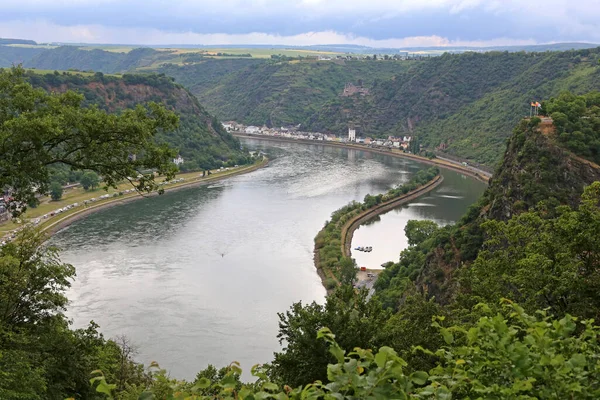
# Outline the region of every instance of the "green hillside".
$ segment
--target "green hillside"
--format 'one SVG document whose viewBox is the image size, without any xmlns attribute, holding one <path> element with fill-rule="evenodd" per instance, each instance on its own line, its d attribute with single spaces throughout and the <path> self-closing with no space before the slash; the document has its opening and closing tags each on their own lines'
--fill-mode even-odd
<svg viewBox="0 0 600 400">
<path fill-rule="evenodd" d="M 140 48 L 134 49 L 128 52 L 118 52 L 106 51 L 98 49 L 84 50 L 74 46 L 62 46 L 57 48 L 41 52 L 34 57 L 24 62 L 24 67 L 46 70 L 69 70 L 92 71 L 107 73 L 113 73 L 126 72 L 137 68 L 141 68 L 149 66 L 161 59 L 171 55 L 167 52 L 161 52 L 148 48 Z"/>
<path fill-rule="evenodd" d="M 528 113 L 530 101 L 555 96 L 566 89 L 578 94 L 600 88 L 600 49 L 561 52 L 527 53 L 492 52 L 455 55 L 448 54 L 421 61 L 384 61 L 308 62 L 248 63 L 232 60 L 228 65 L 208 62 L 186 67 L 166 66 L 160 69 L 191 89 L 204 105 L 221 119 L 232 119 L 247 124 L 277 126 L 302 123 L 305 129 L 341 134 L 346 130 L 349 123 L 356 124 L 362 136 L 416 135 L 427 148 L 440 148 L 452 154 L 490 165 L 498 161 L 513 126 Z M 357 84 L 360 79 L 371 94 L 365 96 L 341 97 L 346 82 Z"/>
<path fill-rule="evenodd" d="M 345 60 L 323 61 L 214 57 L 198 49 L 159 49 L 141 48 L 123 52 L 65 46 L 43 52 L 25 61 L 25 66 L 39 69 L 60 70 L 72 69 L 101 71 L 107 73 L 134 71 L 155 71 L 173 77 L 192 92 L 208 111 L 222 120 L 235 120 L 245 124 L 277 126 L 302 124 L 304 129 L 341 134 L 353 123 L 361 136 L 416 135 L 424 146 L 492 166 L 498 162 L 505 142 L 515 124 L 524 116 L 528 115 L 530 102 L 554 96 L 565 90 L 578 94 L 600 89 L 600 48 L 538 53 L 509 52 L 468 53 L 456 55 L 447 54 L 418 61 L 376 60 Z M 345 85 L 362 83 L 368 95 L 341 96 Z"/>
<path fill-rule="evenodd" d="M 27 63 L 33 58 L 47 50 L 42 48 L 28 47 L 11 46 L 5 45 L 0 45 L 0 68 L 6 68 L 15 65 Z"/>
<path fill-rule="evenodd" d="M 85 76 L 74 73 L 58 73 L 41 75 L 30 72 L 26 75 L 34 87 L 41 87 L 50 91 L 74 90 L 85 95 L 85 105 L 93 105 L 110 112 L 116 112 L 125 108 L 131 108 L 138 104 L 152 101 L 163 104 L 178 114 L 180 119 L 179 128 L 173 132 L 163 132 L 157 139 L 177 148 L 186 162 L 181 166 L 185 169 L 207 169 L 226 165 L 242 164 L 246 162 L 246 155 L 240 151 L 240 142 L 224 130 L 219 122 L 200 105 L 195 97 L 180 85 L 174 83 L 172 79 L 163 75 L 149 74 L 126 74 L 121 77 L 107 76 L 101 73 Z"/>
<path fill-rule="evenodd" d="M 383 61 L 379 62 L 357 61 L 334 62 L 330 61 L 300 61 L 251 63 L 247 61 L 235 60 L 228 67 L 221 61 L 205 62 L 189 67 L 166 66 L 159 70 L 176 78 L 176 80 L 188 86 L 199 99 L 209 110 L 223 120 L 234 120 L 249 124 L 275 126 L 305 123 L 321 110 L 322 106 L 339 97 L 347 83 L 358 85 L 360 80 L 366 88 L 372 88 L 379 80 L 384 81 L 391 80 L 396 75 L 405 73 L 413 62 Z M 202 82 L 197 87 L 194 82 Z M 218 67 L 219 73 L 214 73 Z"/>
<path fill-rule="evenodd" d="M 314 130 L 341 130 L 348 119 L 359 120 L 363 135 L 413 134 L 418 136 L 421 142 L 429 148 L 440 147 L 453 154 L 491 165 L 497 162 L 513 126 L 523 117 L 529 114 L 529 102 L 556 95 L 565 90 L 581 93 L 600 88 L 600 49 L 567 52 L 526 54 L 522 53 L 471 53 L 460 55 L 445 55 L 416 64 L 407 72 L 387 81 L 379 81 L 373 90 L 372 96 L 364 98 L 338 98 L 328 103 L 307 123 Z"/>
</svg>

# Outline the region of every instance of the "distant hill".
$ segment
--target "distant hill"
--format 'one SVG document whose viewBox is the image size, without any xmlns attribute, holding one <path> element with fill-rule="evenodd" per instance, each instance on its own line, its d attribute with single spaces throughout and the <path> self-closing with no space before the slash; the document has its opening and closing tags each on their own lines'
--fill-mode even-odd
<svg viewBox="0 0 600 400">
<path fill-rule="evenodd" d="M 320 111 L 305 123 L 310 129 L 322 131 L 343 131 L 349 119 L 360 122 L 363 135 L 392 135 L 406 134 L 417 135 L 422 143 L 429 148 L 440 148 L 453 154 L 491 165 L 498 161 L 512 126 L 529 113 L 529 102 L 554 96 L 565 90 L 570 90 L 579 93 L 600 89 L 600 48 L 577 51 L 523 54 L 499 52 L 446 55 L 415 64 L 411 69 L 386 81 L 377 81 L 368 97 L 343 98 L 339 97 L 320 107 Z"/>
<path fill-rule="evenodd" d="M 191 89 L 204 105 L 221 119 L 233 119 L 247 124 L 277 126 L 301 123 L 307 130 L 345 134 L 349 124 L 356 125 L 361 136 L 416 135 L 423 145 L 492 166 L 498 161 L 513 126 L 528 113 L 530 101 L 554 96 L 565 90 L 581 93 L 600 89 L 600 48 L 573 51 L 537 53 L 503 52 L 449 54 L 420 61 L 268 62 L 244 63 L 234 60 L 229 64 L 207 62 L 185 67 L 170 65 L 159 69 Z M 369 95 L 341 96 L 346 84 L 362 82 Z"/>
<path fill-rule="evenodd" d="M 37 42 L 36 42 L 32 40 L 18 39 L 4 38 L 0 38 L 0 45 L 16 44 L 25 45 L 37 45 Z"/>
<path fill-rule="evenodd" d="M 28 63 L 31 59 L 48 50 L 43 48 L 25 47 L 17 47 L 2 45 L 0 45 L 0 68 L 4 68 L 14 66 L 12 65 L 24 64 Z M 0 39 L 1 41 L 6 39 Z"/>
<path fill-rule="evenodd" d="M 91 76 L 70 73 L 38 74 L 29 72 L 27 76 L 33 86 L 41 87 L 49 91 L 57 91 L 74 90 L 83 94 L 87 105 L 95 105 L 110 112 L 117 112 L 122 109 L 133 107 L 138 104 L 152 101 L 164 104 L 168 108 L 176 112 L 180 117 L 180 126 L 175 132 L 161 132 L 157 139 L 178 149 L 185 160 L 184 169 L 203 169 L 219 167 L 225 163 L 229 165 L 242 164 L 247 161 L 247 155 L 240 151 L 240 142 L 223 129 L 220 123 L 201 106 L 193 95 L 180 85 L 174 83 L 172 79 L 163 75 L 149 74 L 127 74 L 120 78 L 97 73 Z"/>
<path fill-rule="evenodd" d="M 24 62 L 24 67 L 46 70 L 65 70 L 74 69 L 84 71 L 94 71 L 106 73 L 111 73 L 126 72 L 137 68 L 141 68 L 149 66 L 162 56 L 168 56 L 169 52 L 159 52 L 153 49 L 147 48 L 138 48 L 126 53 L 105 51 L 97 49 L 89 50 L 83 50 L 73 46 L 62 46 L 54 49 L 45 51 Z"/>
</svg>

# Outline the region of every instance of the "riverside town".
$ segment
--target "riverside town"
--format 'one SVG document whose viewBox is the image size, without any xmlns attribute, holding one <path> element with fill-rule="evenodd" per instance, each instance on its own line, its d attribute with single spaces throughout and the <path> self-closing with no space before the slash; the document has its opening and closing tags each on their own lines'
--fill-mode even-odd
<svg viewBox="0 0 600 400">
<path fill-rule="evenodd" d="M 301 129 L 301 125 L 276 128 L 269 128 L 265 126 L 259 127 L 250 125 L 248 126 L 232 121 L 222 122 L 222 126 L 229 132 L 236 133 L 244 133 L 250 135 L 258 135 L 296 139 L 320 141 L 344 143 L 354 143 L 367 145 L 372 147 L 393 148 L 408 150 L 412 137 L 410 136 L 404 136 L 400 137 L 388 136 L 387 139 L 381 138 L 361 137 L 357 136 L 357 129 L 350 127 L 348 130 L 348 134 L 343 136 L 316 132 L 306 132 Z"/>
</svg>

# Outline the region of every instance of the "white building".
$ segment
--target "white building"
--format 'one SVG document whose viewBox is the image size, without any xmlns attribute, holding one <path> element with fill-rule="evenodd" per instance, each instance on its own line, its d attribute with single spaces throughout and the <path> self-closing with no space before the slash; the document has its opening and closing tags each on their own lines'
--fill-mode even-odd
<svg viewBox="0 0 600 400">
<path fill-rule="evenodd" d="M 348 141 L 352 142 L 356 141 L 356 130 L 353 128 L 349 128 L 348 139 Z"/>
<path fill-rule="evenodd" d="M 252 134 L 256 134 L 260 132 L 260 128 L 259 128 L 255 126 L 249 126 L 245 128 L 245 133 Z"/>
<path fill-rule="evenodd" d="M 173 158 L 173 162 L 174 164 L 179 166 L 180 164 L 184 163 L 184 159 L 180 156 L 182 155 L 178 155 L 178 157 L 174 159 Z"/>
<path fill-rule="evenodd" d="M 233 126 L 231 123 L 222 123 L 223 128 L 227 131 L 232 131 L 234 127 Z"/>
</svg>

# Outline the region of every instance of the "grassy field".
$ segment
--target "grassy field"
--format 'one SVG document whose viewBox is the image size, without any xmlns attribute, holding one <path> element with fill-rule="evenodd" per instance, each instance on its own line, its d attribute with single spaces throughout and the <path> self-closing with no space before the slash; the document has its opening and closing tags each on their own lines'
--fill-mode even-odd
<svg viewBox="0 0 600 400">
<path fill-rule="evenodd" d="M 110 52 L 121 53 L 128 53 L 135 48 L 139 47 L 143 47 L 141 46 L 124 46 L 116 45 L 114 46 L 106 45 L 104 46 L 88 46 L 78 47 L 82 50 L 93 50 L 97 49 L 106 51 Z"/>
<path fill-rule="evenodd" d="M 30 68 L 26 68 L 25 70 L 32 73 L 41 75 L 52 74 L 56 71 L 52 70 L 40 69 Z M 60 70 L 57 72 L 61 73 L 65 72 L 71 74 L 84 76 L 89 77 L 87 76 L 92 76 L 96 73 L 94 72 L 76 71 L 64 71 Z M 120 77 L 123 75 L 119 74 L 104 74 L 105 76 L 109 76 Z"/>
<path fill-rule="evenodd" d="M 49 49 L 53 49 L 57 47 L 59 46 L 48 45 L 44 45 L 20 44 L 8 44 L 4 46 L 12 47 L 31 48 Z"/>
<path fill-rule="evenodd" d="M 170 51 L 175 56 L 179 56 L 180 54 L 201 53 L 207 56 L 213 56 L 217 58 L 235 58 L 235 56 L 229 57 L 216 57 L 217 53 L 224 53 L 236 55 L 251 54 L 253 58 L 270 58 L 271 55 L 284 55 L 290 57 L 307 56 L 311 55 L 316 56 L 334 56 L 342 53 L 308 50 L 287 49 L 279 48 L 229 48 L 225 47 L 221 48 L 204 48 L 200 47 L 194 48 L 183 48 L 155 47 L 154 49 L 158 51 Z M 98 49 L 111 52 L 127 53 L 141 46 L 93 46 L 89 46 L 79 47 L 83 50 L 91 50 Z"/>
</svg>

